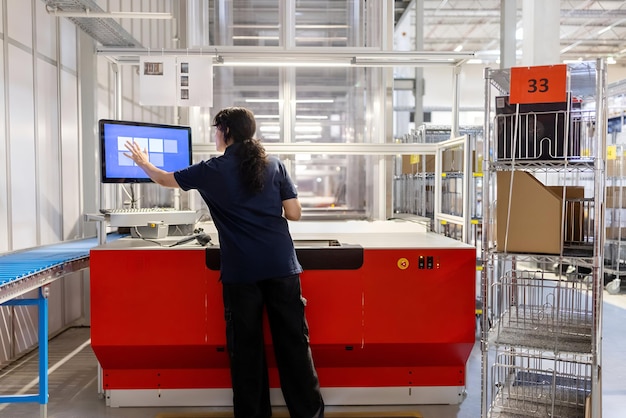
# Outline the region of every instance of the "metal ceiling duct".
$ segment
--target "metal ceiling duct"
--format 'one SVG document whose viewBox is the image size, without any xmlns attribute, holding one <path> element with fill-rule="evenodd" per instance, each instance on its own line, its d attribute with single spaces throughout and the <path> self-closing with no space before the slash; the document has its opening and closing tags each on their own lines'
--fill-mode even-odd
<svg viewBox="0 0 626 418">
<path fill-rule="evenodd" d="M 56 12 L 72 12 L 80 15 L 65 17 L 102 45 L 108 47 L 120 47 L 143 48 L 142 44 L 138 41 L 115 20 L 113 18 L 88 16 L 91 13 L 101 16 L 107 13 L 102 9 L 93 0 L 42 0 L 46 5 L 48 13 L 53 14 Z M 80 14 L 84 14 L 83 18 Z"/>
</svg>

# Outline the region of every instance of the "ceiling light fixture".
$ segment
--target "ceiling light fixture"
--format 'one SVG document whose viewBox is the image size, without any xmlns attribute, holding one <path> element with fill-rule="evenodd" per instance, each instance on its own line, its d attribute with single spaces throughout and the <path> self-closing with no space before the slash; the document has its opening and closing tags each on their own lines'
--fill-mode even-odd
<svg viewBox="0 0 626 418">
<path fill-rule="evenodd" d="M 320 25 L 316 24 L 296 24 L 295 27 L 297 29 L 346 29 L 350 28 L 350 26 L 341 24 L 343 25 L 324 24 Z"/>
<path fill-rule="evenodd" d="M 50 9 L 46 11 L 53 16 L 59 17 L 94 18 L 113 18 L 118 19 L 122 18 L 139 19 L 165 19 L 163 20 L 173 19 L 173 15 L 171 13 L 151 12 L 115 12 L 111 11 L 109 12 L 101 11 L 93 12 L 88 9 L 79 12 L 69 11 L 63 11 L 56 9 Z"/>
<path fill-rule="evenodd" d="M 295 133 L 304 134 L 317 134 L 321 133 L 322 129 L 322 126 L 318 124 L 308 124 L 306 125 L 302 124 L 296 124 L 294 127 L 294 131 Z"/>
<path fill-rule="evenodd" d="M 280 133 L 280 126 L 276 125 L 264 125 L 266 124 L 259 126 L 259 131 L 263 133 L 264 134 L 271 134 Z"/>
<path fill-rule="evenodd" d="M 296 103 L 333 103 L 335 102 L 334 99 L 298 99 L 297 98 Z"/>
<path fill-rule="evenodd" d="M 349 39 L 347 37 L 343 37 L 339 36 L 335 37 L 306 37 L 296 36 L 295 41 L 299 43 L 312 42 L 345 42 Z"/>
<path fill-rule="evenodd" d="M 327 120 L 328 118 L 328 116 L 324 115 L 296 115 L 296 119 L 305 120 Z"/>
<path fill-rule="evenodd" d="M 420 66 L 418 67 L 460 65 L 469 59 L 474 58 L 476 54 L 473 52 L 456 52 L 454 53 L 432 52 L 422 53 L 395 53 L 391 54 L 381 53 L 374 53 L 366 55 L 358 55 L 352 58 L 352 64 L 356 66 L 390 67 L 409 66 Z"/>
<path fill-rule="evenodd" d="M 246 104 L 247 103 L 277 103 L 281 100 L 277 99 L 262 99 L 249 98 L 245 99 Z"/>
<path fill-rule="evenodd" d="M 232 36 L 233 41 L 234 40 L 279 40 L 279 36 L 245 36 L 242 35 L 238 36 Z"/>
<path fill-rule="evenodd" d="M 317 61 L 299 61 L 295 60 L 291 61 L 280 60 L 274 61 L 253 60 L 247 61 L 242 61 L 223 61 L 217 65 L 240 67 L 348 67 L 352 65 L 348 62 Z"/>
<path fill-rule="evenodd" d="M 476 52 L 461 52 L 423 51 L 419 52 L 374 51 L 370 48 L 337 48 L 313 47 L 295 51 L 286 51 L 281 48 L 269 47 L 263 48 L 255 47 L 231 46 L 219 51 L 215 48 L 213 56 L 213 62 L 215 66 L 279 67 L 297 67 L 301 66 L 322 68 L 358 66 L 367 67 L 395 67 L 406 66 L 417 67 L 440 66 L 460 66 L 470 59 L 476 57 Z M 116 48 L 104 47 L 97 50 L 97 54 L 111 57 L 116 56 L 126 64 L 137 64 L 139 55 L 150 55 L 150 51 L 143 48 Z M 159 51 L 159 55 L 207 55 L 211 53 L 205 49 L 163 49 Z"/>
<path fill-rule="evenodd" d="M 275 114 L 256 114 L 254 115 L 255 119 L 279 119 L 279 115 Z"/>
<path fill-rule="evenodd" d="M 281 99 L 259 98 L 247 98 L 243 100 L 247 103 L 277 103 L 281 102 Z M 298 99 L 294 102 L 299 103 L 333 103 L 336 101 L 333 99 Z"/>
<path fill-rule="evenodd" d="M 373 59 L 354 57 L 351 64 L 357 67 L 399 67 L 408 66 L 425 67 L 432 66 L 451 65 L 455 61 L 452 59 L 436 59 L 423 61 L 421 60 L 404 60 L 387 58 L 379 59 Z"/>
<path fill-rule="evenodd" d="M 266 25 L 258 24 L 260 25 L 252 24 L 233 24 L 229 27 L 235 29 L 273 29 L 277 30 L 281 27 L 278 25 Z"/>
<path fill-rule="evenodd" d="M 620 19 L 612 24 L 598 31 L 597 34 L 600 35 L 607 32 L 615 27 L 620 25 L 626 21 L 626 19 Z"/>
</svg>

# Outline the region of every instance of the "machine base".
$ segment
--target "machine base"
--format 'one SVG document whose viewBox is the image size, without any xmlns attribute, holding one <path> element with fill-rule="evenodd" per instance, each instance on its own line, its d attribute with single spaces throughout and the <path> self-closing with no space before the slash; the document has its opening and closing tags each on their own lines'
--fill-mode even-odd
<svg viewBox="0 0 626 418">
<path fill-rule="evenodd" d="M 322 393 L 326 406 L 375 405 L 414 405 L 437 404 L 460 404 L 465 397 L 465 387 L 435 386 L 437 387 L 361 387 L 339 388 L 322 388 Z M 232 406 L 232 389 L 133 389 L 127 390 L 117 389 L 105 391 L 106 404 L 110 407 L 129 407 L 176 406 L 180 407 L 221 406 Z M 270 394 L 274 406 L 285 405 L 280 389 L 272 388 Z"/>
</svg>

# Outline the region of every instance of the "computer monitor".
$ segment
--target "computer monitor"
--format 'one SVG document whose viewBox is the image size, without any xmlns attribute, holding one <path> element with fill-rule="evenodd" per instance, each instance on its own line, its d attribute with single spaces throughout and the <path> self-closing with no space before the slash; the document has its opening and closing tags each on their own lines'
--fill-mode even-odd
<svg viewBox="0 0 626 418">
<path fill-rule="evenodd" d="M 124 145 L 127 141 L 139 143 L 142 150 L 147 149 L 150 161 L 157 167 L 170 172 L 184 168 L 190 165 L 192 161 L 191 127 L 128 121 L 101 119 L 99 123 L 99 130 L 101 155 L 101 182 L 106 183 L 140 183 L 151 182 L 150 178 L 129 158 L 123 154 L 129 152 Z"/>
<path fill-rule="evenodd" d="M 608 118 L 607 125 L 607 133 L 611 133 L 615 132 L 617 133 L 622 132 L 622 127 L 624 120 L 621 115 L 617 116 L 616 116 Z"/>
</svg>

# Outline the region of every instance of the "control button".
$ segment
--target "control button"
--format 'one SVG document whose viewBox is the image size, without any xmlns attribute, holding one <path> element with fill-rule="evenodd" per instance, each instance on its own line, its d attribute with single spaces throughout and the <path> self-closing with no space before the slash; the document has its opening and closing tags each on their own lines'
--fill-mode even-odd
<svg viewBox="0 0 626 418">
<path fill-rule="evenodd" d="M 404 270 L 408 268 L 409 267 L 409 263 L 408 259 L 404 258 L 400 258 L 397 262 L 397 265 L 399 269 Z"/>
<path fill-rule="evenodd" d="M 426 267 L 428 269 L 433 269 L 434 265 L 434 257 L 432 256 L 427 256 Z"/>
</svg>

